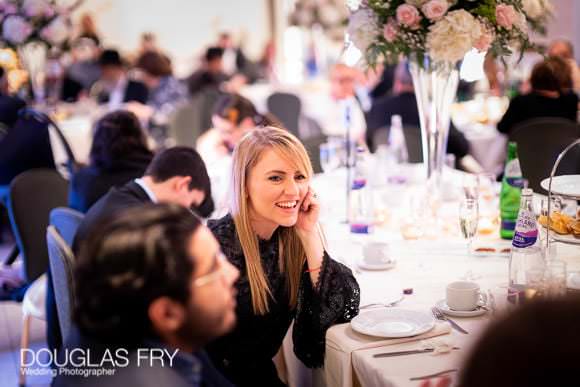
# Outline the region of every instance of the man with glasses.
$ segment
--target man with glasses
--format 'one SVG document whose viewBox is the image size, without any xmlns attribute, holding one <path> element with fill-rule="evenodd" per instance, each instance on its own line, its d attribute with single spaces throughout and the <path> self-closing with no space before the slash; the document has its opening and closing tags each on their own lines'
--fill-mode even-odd
<svg viewBox="0 0 580 387">
<path fill-rule="evenodd" d="M 186 209 L 175 205 L 150 204 L 142 207 L 126 210 L 115 219 L 100 226 L 80 247 L 80 253 L 74 272 L 74 286 L 76 298 L 73 318 L 76 328 L 64 351 L 60 351 L 55 386 L 95 385 L 128 386 L 232 386 L 229 382 L 215 370 L 202 348 L 207 342 L 230 331 L 235 323 L 235 290 L 233 285 L 240 273 L 224 257 L 216 240 L 208 229 Z M 100 365 L 94 368 L 86 363 L 87 350 L 90 350 L 91 363 Z M 94 375 L 96 369 L 104 369 L 99 376 Z M 91 373 L 88 377 L 82 376 L 82 372 Z"/>
</svg>

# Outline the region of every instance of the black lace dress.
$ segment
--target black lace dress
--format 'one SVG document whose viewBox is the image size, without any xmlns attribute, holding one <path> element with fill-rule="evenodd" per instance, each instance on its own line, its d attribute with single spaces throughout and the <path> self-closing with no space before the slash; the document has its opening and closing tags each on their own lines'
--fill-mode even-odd
<svg viewBox="0 0 580 387">
<path fill-rule="evenodd" d="M 323 365 L 326 330 L 334 324 L 348 322 L 359 313 L 360 289 L 349 268 L 331 259 L 325 251 L 317 285 L 313 286 L 309 273 L 304 273 L 301 280 L 297 308 L 289 307 L 289 296 L 284 275 L 280 273 L 278 249 L 278 231 L 275 232 L 270 240 L 260 240 L 259 247 L 263 267 L 268 279 L 273 296 L 269 301 L 269 312 L 261 317 L 253 313 L 250 289 L 242 249 L 238 239 L 233 220 L 229 214 L 219 220 L 209 221 L 208 225 L 218 240 L 225 255 L 240 270 L 240 277 L 236 285 L 238 291 L 236 312 L 237 316 L 237 325 L 233 332 L 209 344 L 206 348 L 215 365 L 237 386 L 280 386 L 284 384 L 278 379 L 272 359 L 277 352 L 293 318 L 295 322 L 293 332 L 294 351 L 299 359 L 308 367 L 319 367 Z"/>
</svg>

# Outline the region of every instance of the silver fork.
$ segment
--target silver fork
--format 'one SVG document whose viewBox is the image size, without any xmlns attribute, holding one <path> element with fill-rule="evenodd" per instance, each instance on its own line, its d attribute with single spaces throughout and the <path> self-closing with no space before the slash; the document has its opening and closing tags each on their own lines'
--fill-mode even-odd
<svg viewBox="0 0 580 387">
<path fill-rule="evenodd" d="M 458 331 L 465 334 L 468 334 L 468 331 L 467 331 L 456 323 L 456 322 L 450 319 L 446 316 L 436 307 L 432 307 L 432 312 L 435 318 L 442 321 L 446 321 L 449 322 L 452 327 Z"/>
<path fill-rule="evenodd" d="M 392 307 L 397 305 L 404 299 L 404 295 L 401 295 L 397 300 L 387 303 L 373 303 L 364 305 L 360 307 L 360 309 L 364 309 L 378 307 Z"/>
</svg>

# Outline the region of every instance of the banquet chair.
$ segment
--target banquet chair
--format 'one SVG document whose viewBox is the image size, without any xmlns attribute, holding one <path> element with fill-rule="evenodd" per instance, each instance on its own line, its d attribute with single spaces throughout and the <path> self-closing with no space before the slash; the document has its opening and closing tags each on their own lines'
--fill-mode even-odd
<svg viewBox="0 0 580 387">
<path fill-rule="evenodd" d="M 320 145 L 326 142 L 327 138 L 325 135 L 321 134 L 321 135 L 311 137 L 301 140 L 310 158 L 312 165 L 314 173 L 319 173 L 323 172 L 321 165 L 320 156 L 320 148 L 319 150 Z"/>
<path fill-rule="evenodd" d="M 423 162 L 422 140 L 421 131 L 420 127 L 408 126 L 403 127 L 403 133 L 407 149 L 408 159 L 408 163 L 419 163 Z"/>
<path fill-rule="evenodd" d="M 551 171 L 558 156 L 569 144 L 580 137 L 580 126 L 572 121 L 561 118 L 544 117 L 528 120 L 516 125 L 509 135 L 509 140 L 517 143 L 519 159 L 523 177 L 528 180 L 530 188 L 539 193 L 547 193 L 540 185 L 541 181 L 550 176 Z M 555 175 L 572 174 L 580 174 L 580 149 L 577 147 L 572 149 L 562 160 Z"/>
<path fill-rule="evenodd" d="M 289 93 L 275 92 L 267 98 L 267 108 L 270 113 L 277 117 L 288 131 L 300 139 L 299 126 L 299 121 L 301 114 L 301 102 L 298 96 Z"/>
<path fill-rule="evenodd" d="M 48 256 L 45 235 L 49 220 L 49 213 L 54 208 L 67 205 L 68 183 L 57 171 L 49 169 L 33 169 L 18 175 L 11 183 L 8 204 L 9 217 L 16 241 L 23 258 L 24 273 L 26 282 L 31 283 L 47 271 L 48 264 Z"/>
<path fill-rule="evenodd" d="M 73 272 L 74 256 L 70 246 L 65 240 L 54 225 L 50 225 L 47 229 L 46 235 L 49 255 L 50 269 L 52 276 L 52 283 L 56 304 L 58 319 L 58 324 L 60 328 L 61 337 L 66 338 L 69 336 L 71 327 L 71 315 L 74 303 Z"/>
<path fill-rule="evenodd" d="M 59 258 L 53 245 L 51 252 L 51 246 L 48 232 L 47 234 L 47 240 L 49 251 L 49 267 L 47 271 L 47 289 L 46 304 L 47 314 L 46 318 L 47 322 L 47 340 L 49 347 L 59 348 L 66 339 L 69 332 L 70 322 L 70 309 L 65 305 L 68 305 L 68 291 L 66 287 L 68 283 L 66 273 L 62 268 L 60 261 L 56 262 L 57 267 L 55 268 L 55 257 Z M 54 208 L 50 213 L 50 223 L 49 230 L 52 225 L 55 232 L 62 241 L 66 247 L 61 250 L 70 252 L 72 261 L 72 247 L 77 230 L 85 215 L 73 209 L 64 207 Z M 53 244 L 56 238 L 52 238 Z M 58 243 L 57 247 L 63 245 Z M 62 260 L 63 256 L 59 256 Z"/>
</svg>

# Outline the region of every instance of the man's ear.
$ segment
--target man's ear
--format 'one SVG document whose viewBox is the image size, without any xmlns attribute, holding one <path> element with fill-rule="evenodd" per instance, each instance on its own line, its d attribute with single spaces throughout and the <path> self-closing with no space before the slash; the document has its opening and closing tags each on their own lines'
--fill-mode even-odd
<svg viewBox="0 0 580 387">
<path fill-rule="evenodd" d="M 150 305 L 148 309 L 148 315 L 154 330 L 160 335 L 172 333 L 174 332 L 182 326 L 186 318 L 186 311 L 184 306 L 173 300 L 168 297 L 161 297 L 154 300 Z"/>
<path fill-rule="evenodd" d="M 189 191 L 189 185 L 191 181 L 191 177 L 189 176 L 178 176 L 176 180 L 176 187 L 175 187 L 178 192 L 182 192 L 183 190 L 188 191 Z"/>
</svg>

